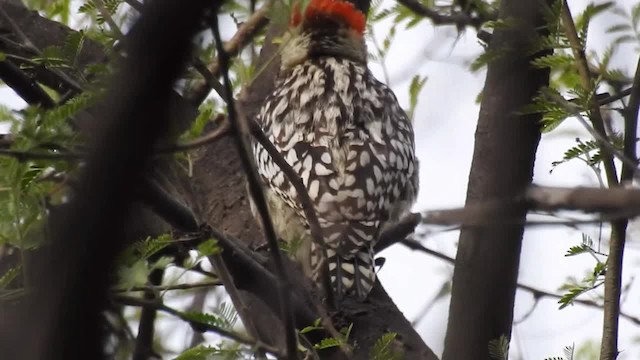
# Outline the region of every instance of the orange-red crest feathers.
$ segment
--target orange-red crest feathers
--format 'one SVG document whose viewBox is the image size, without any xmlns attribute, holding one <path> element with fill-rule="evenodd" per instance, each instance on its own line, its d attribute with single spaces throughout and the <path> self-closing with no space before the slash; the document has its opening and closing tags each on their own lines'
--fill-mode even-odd
<svg viewBox="0 0 640 360">
<path fill-rule="evenodd" d="M 360 34 L 364 33 L 366 20 L 364 14 L 355 8 L 353 4 L 349 2 L 340 0 L 311 0 L 307 6 L 304 13 L 304 18 L 302 15 L 298 4 L 294 5 L 293 13 L 290 24 L 293 26 L 298 26 L 305 20 L 309 20 L 321 15 L 328 16 L 334 18 L 338 18 L 342 20 L 352 29 Z"/>
</svg>

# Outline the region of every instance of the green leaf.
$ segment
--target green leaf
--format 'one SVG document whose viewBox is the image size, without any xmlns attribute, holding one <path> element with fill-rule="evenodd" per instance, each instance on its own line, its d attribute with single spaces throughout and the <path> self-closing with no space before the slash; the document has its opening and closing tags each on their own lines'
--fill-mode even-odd
<svg viewBox="0 0 640 360">
<path fill-rule="evenodd" d="M 501 335 L 499 338 L 491 340 L 488 345 L 489 353 L 491 360 L 507 360 L 509 351 L 509 339 L 505 335 Z"/>
<path fill-rule="evenodd" d="M 371 349 L 369 358 L 373 360 L 399 360 L 404 359 L 404 354 L 394 349 L 393 345 L 398 333 L 390 332 L 383 335 L 376 341 Z"/>
<path fill-rule="evenodd" d="M 338 347 L 341 345 L 341 341 L 339 339 L 333 338 L 324 338 L 318 343 L 314 345 L 314 349 L 320 350 L 334 347 Z"/>
<path fill-rule="evenodd" d="M 177 357 L 173 360 L 206 360 L 210 359 L 215 355 L 219 353 L 219 349 L 212 347 L 203 345 L 199 345 L 192 348 L 188 349 L 183 352 Z"/>
<path fill-rule="evenodd" d="M 592 289 L 592 286 L 583 286 L 577 285 L 568 289 L 566 293 L 562 295 L 558 302 L 560 305 L 559 309 L 562 309 L 572 304 L 575 299 L 580 295 Z"/>
<path fill-rule="evenodd" d="M 16 277 L 21 273 L 22 268 L 21 264 L 17 266 L 9 269 L 0 277 L 0 289 L 4 289 L 7 288 Z"/>
<path fill-rule="evenodd" d="M 590 253 L 592 251 L 591 247 L 581 244 L 582 245 L 574 246 L 570 247 L 565 256 L 566 257 L 582 254 L 586 253 Z"/>
<path fill-rule="evenodd" d="M 415 75 L 412 79 L 410 84 L 409 91 L 410 102 L 410 106 L 407 113 L 409 119 L 413 120 L 415 112 L 416 107 L 418 102 L 418 98 L 427 80 L 427 77 L 422 77 L 419 75 Z"/>
<path fill-rule="evenodd" d="M 205 241 L 198 245 L 197 249 L 201 256 L 207 257 L 212 255 L 216 255 L 221 253 L 222 249 L 218 244 L 218 241 L 214 239 L 209 239 Z"/>
<path fill-rule="evenodd" d="M 319 318 L 314 321 L 313 325 L 304 327 L 303 329 L 299 331 L 301 335 L 302 334 L 305 334 L 312 331 L 316 330 L 320 330 L 324 328 L 321 325 L 321 319 Z"/>
<path fill-rule="evenodd" d="M 534 59 L 531 63 L 534 67 L 539 68 L 551 68 L 553 69 L 561 67 L 570 66 L 574 66 L 575 60 L 572 55 L 560 53 L 556 53 L 556 54 L 541 56 Z"/>
<path fill-rule="evenodd" d="M 225 329 L 230 329 L 231 327 L 230 323 L 224 318 L 216 314 L 209 313 L 193 312 L 184 312 L 182 314 L 184 318 L 191 321 L 203 324 L 214 326 Z"/>
<path fill-rule="evenodd" d="M 149 275 L 151 271 L 150 267 L 147 264 L 143 259 L 140 259 L 129 265 L 122 266 L 118 268 L 118 287 L 124 289 L 130 289 L 134 287 L 146 284 Z"/>
</svg>

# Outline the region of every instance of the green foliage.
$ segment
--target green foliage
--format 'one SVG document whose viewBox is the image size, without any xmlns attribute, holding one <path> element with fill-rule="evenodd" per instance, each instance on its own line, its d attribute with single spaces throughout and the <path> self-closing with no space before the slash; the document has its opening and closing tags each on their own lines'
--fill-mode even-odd
<svg viewBox="0 0 640 360">
<path fill-rule="evenodd" d="M 486 51 L 478 56 L 470 65 L 470 69 L 473 73 L 479 71 L 485 67 L 490 63 L 495 61 L 501 58 L 507 54 L 507 49 L 486 49 Z"/>
<path fill-rule="evenodd" d="M 371 349 L 370 354 L 370 359 L 375 360 L 399 360 L 404 359 L 404 354 L 394 349 L 393 346 L 394 341 L 396 341 L 397 333 L 391 332 L 385 334 L 377 340 Z"/>
<path fill-rule="evenodd" d="M 234 360 L 248 357 L 243 356 L 243 352 L 237 343 L 229 346 L 224 344 L 219 344 L 214 346 L 198 345 L 183 352 L 173 360 L 208 360 L 212 359 L 221 360 Z M 246 354 L 244 355 L 251 356 Z"/>
<path fill-rule="evenodd" d="M 341 346 L 348 345 L 348 341 L 353 324 L 343 328 L 340 331 L 340 336 L 321 339 L 320 343 L 314 344 L 314 349 L 318 350 Z M 311 331 L 323 329 L 321 325 L 321 319 L 317 319 L 312 326 L 308 326 L 299 331 L 300 334 L 305 334 Z"/>
<path fill-rule="evenodd" d="M 200 255 L 201 256 L 208 257 L 208 256 L 220 254 L 222 250 L 220 246 L 218 245 L 218 241 L 214 239 L 209 239 L 205 241 L 198 245 L 197 249 Z"/>
<path fill-rule="evenodd" d="M 119 256 L 118 281 L 117 288 L 129 289 L 135 286 L 146 284 L 149 275 L 154 269 L 163 268 L 173 261 L 168 257 L 161 257 L 149 262 L 150 258 L 171 244 L 173 240 L 169 234 L 164 234 L 154 238 L 148 236 L 145 240 L 139 241 L 130 246 Z"/>
<path fill-rule="evenodd" d="M 72 14 L 71 7 L 72 0 L 26 0 L 25 4 L 31 8 L 38 10 L 43 13 L 47 18 L 54 19 L 58 20 L 64 24 L 68 24 Z"/>
<path fill-rule="evenodd" d="M 561 289 L 566 291 L 558 302 L 560 305 L 560 309 L 562 309 L 573 303 L 577 297 L 602 285 L 604 281 L 604 277 L 606 273 L 606 260 L 601 260 L 595 255 L 603 255 L 593 248 L 594 242 L 592 238 L 586 234 L 582 234 L 582 241 L 580 245 L 572 246 L 564 256 L 573 256 L 583 254 L 590 254 L 594 258 L 596 262 L 593 269 L 585 278 L 580 281 L 571 281 L 562 286 Z"/>
<path fill-rule="evenodd" d="M 574 345 L 570 345 L 572 346 L 567 346 L 563 349 L 564 355 L 564 357 L 553 357 L 545 358 L 545 360 L 574 360 Z"/>
<path fill-rule="evenodd" d="M 640 3 L 633 5 L 630 13 L 620 7 L 614 8 L 613 13 L 617 15 L 621 21 L 614 24 L 609 27 L 606 32 L 614 35 L 615 37 L 613 43 L 615 45 L 619 45 L 625 43 L 632 43 L 636 45 L 636 50 L 640 49 Z"/>
<path fill-rule="evenodd" d="M 416 107 L 418 103 L 418 99 L 421 92 L 427 80 L 427 77 L 421 77 L 420 75 L 416 75 L 412 78 L 409 90 L 410 104 L 409 108 L 407 112 L 408 117 L 412 120 L 414 120 L 414 115 Z"/>
<path fill-rule="evenodd" d="M 104 24 L 106 20 L 105 19 L 100 11 L 96 2 L 92 0 L 89 0 L 84 2 L 84 3 L 78 10 L 79 13 L 88 15 L 92 17 L 96 20 L 98 24 Z M 114 15 L 117 11 L 119 6 L 125 1 L 121 0 L 102 0 L 104 6 L 110 15 Z"/>
<path fill-rule="evenodd" d="M 542 114 L 541 123 L 542 126 L 541 131 L 544 133 L 552 131 L 560 125 L 570 115 L 564 107 L 553 102 L 548 101 L 547 96 L 543 95 L 548 92 L 557 96 L 561 96 L 557 90 L 550 88 L 544 88 L 539 95 L 535 96 L 532 103 L 526 106 L 521 110 L 521 114 Z"/>
<path fill-rule="evenodd" d="M 510 340 L 505 335 L 501 335 L 499 338 L 491 340 L 488 345 L 489 355 L 492 360 L 508 360 L 509 346 Z"/>
<path fill-rule="evenodd" d="M 217 314 L 208 313 L 192 312 L 183 313 L 184 318 L 194 322 L 210 325 L 229 330 L 233 326 L 232 322 L 228 319 L 224 317 Z M 231 319 L 234 323 L 235 323 L 235 319 Z"/>
</svg>

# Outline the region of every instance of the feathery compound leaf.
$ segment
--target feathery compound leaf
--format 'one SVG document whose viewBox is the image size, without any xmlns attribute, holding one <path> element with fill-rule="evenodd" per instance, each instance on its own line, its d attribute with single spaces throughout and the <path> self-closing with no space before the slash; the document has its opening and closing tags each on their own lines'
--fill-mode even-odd
<svg viewBox="0 0 640 360">
<path fill-rule="evenodd" d="M 590 253 L 592 251 L 591 247 L 584 245 L 586 244 L 580 244 L 582 245 L 574 246 L 570 247 L 565 256 L 566 257 L 582 254 L 586 253 Z"/>
<path fill-rule="evenodd" d="M 226 302 L 222 302 L 215 310 L 214 312 L 218 315 L 225 321 L 229 328 L 234 327 L 239 317 L 239 315 L 234 306 Z"/>
<path fill-rule="evenodd" d="M 580 295 L 592 289 L 592 286 L 585 286 L 577 285 L 572 287 L 560 298 L 558 302 L 560 305 L 559 309 L 562 309 L 574 303 L 572 302 Z"/>
<path fill-rule="evenodd" d="M 383 335 L 376 341 L 372 348 L 370 352 L 370 358 L 373 360 L 400 360 L 404 358 L 402 353 L 397 351 L 393 348 L 393 344 L 397 336 L 397 333 L 391 332 Z"/>
<path fill-rule="evenodd" d="M 209 313 L 191 312 L 184 312 L 182 314 L 185 319 L 195 322 L 209 325 L 221 328 L 226 330 L 230 330 L 232 326 L 230 324 L 226 319 L 216 314 Z"/>
<path fill-rule="evenodd" d="M 595 155 L 599 155 L 599 151 L 600 148 L 596 141 L 590 140 L 583 142 L 580 138 L 576 138 L 577 145 L 565 151 L 564 155 L 562 160 L 552 162 L 552 171 L 559 165 L 575 159 L 580 159 L 585 161 L 591 166 L 596 164 L 601 158 L 598 156 L 597 160 L 598 161 L 594 162 Z M 584 156 L 584 159 L 580 158 Z"/>
<path fill-rule="evenodd" d="M 242 352 L 238 344 L 234 344 L 230 346 L 217 345 L 213 346 L 199 345 L 192 348 L 188 349 L 173 360 L 191 360 L 230 359 L 250 358 L 250 356 L 247 357 L 243 356 Z"/>
<path fill-rule="evenodd" d="M 487 49 L 484 53 L 480 54 L 470 65 L 470 69 L 472 72 L 476 72 L 480 70 L 490 63 L 505 56 L 507 52 L 503 49 Z"/>
<path fill-rule="evenodd" d="M 218 354 L 219 350 L 217 348 L 203 345 L 198 345 L 198 346 L 188 349 L 183 352 L 177 357 L 173 360 L 206 360 L 211 359 L 214 355 Z"/>
<path fill-rule="evenodd" d="M 427 81 L 427 77 L 422 77 L 419 75 L 415 75 L 412 79 L 409 89 L 410 102 L 410 106 L 407 112 L 408 117 L 413 121 L 415 111 L 418 101 L 418 97 L 423 88 Z"/>
<path fill-rule="evenodd" d="M 574 358 L 574 345 L 570 345 L 572 346 L 566 346 L 563 350 L 565 357 L 568 360 L 573 360 Z"/>
<path fill-rule="evenodd" d="M 548 55 L 538 57 L 534 59 L 531 63 L 534 67 L 539 68 L 555 68 L 569 66 L 573 66 L 575 60 L 573 56 L 571 55 L 560 53 Z"/>
<path fill-rule="evenodd" d="M 492 360 L 507 360 L 508 356 L 509 348 L 509 339 L 505 335 L 501 335 L 499 338 L 491 340 L 488 345 L 489 355 Z"/>
</svg>

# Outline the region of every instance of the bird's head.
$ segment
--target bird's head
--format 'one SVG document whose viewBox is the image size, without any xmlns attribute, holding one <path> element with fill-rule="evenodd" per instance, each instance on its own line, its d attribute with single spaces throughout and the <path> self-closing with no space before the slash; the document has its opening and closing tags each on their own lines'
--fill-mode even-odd
<svg viewBox="0 0 640 360">
<path fill-rule="evenodd" d="M 283 39 L 283 47 L 281 56 L 283 69 L 290 68 L 309 59 L 322 56 L 347 58 L 351 60 L 365 63 L 367 54 L 364 37 L 366 19 L 364 14 L 351 3 L 345 0 L 311 0 L 305 5 L 299 2 L 294 5 L 289 23 L 289 30 Z"/>
</svg>

